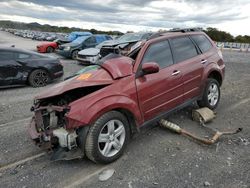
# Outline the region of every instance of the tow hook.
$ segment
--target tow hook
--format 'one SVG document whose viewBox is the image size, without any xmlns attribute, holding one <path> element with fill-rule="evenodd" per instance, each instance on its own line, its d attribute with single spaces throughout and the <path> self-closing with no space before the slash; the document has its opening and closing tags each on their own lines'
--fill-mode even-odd
<svg viewBox="0 0 250 188">
<path fill-rule="evenodd" d="M 202 109 L 194 110 L 192 114 L 194 120 L 199 122 L 201 126 L 202 126 L 214 132 L 214 134 L 211 139 L 202 138 L 191 133 L 182 128 L 175 124 L 169 121 L 162 119 L 160 121 L 160 126 L 161 126 L 168 129 L 181 135 L 184 135 L 192 138 L 205 144 L 210 145 L 211 145 L 218 141 L 219 137 L 220 137 L 223 135 L 230 135 L 235 134 L 243 130 L 241 129 L 243 128 L 239 128 L 235 130 L 225 131 L 219 131 L 213 128 L 209 127 L 206 126 L 205 123 L 210 121 L 215 118 L 215 113 L 211 110 L 207 108 L 200 108 Z"/>
</svg>

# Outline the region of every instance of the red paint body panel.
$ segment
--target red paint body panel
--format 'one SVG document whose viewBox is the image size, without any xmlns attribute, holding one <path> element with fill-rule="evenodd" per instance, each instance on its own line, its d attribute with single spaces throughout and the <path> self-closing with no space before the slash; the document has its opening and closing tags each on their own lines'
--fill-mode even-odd
<svg viewBox="0 0 250 188">
<path fill-rule="evenodd" d="M 134 75 L 126 77 L 120 80 L 117 80 L 112 84 L 104 88 L 86 96 L 75 101 L 70 104 L 71 109 L 67 116 L 68 118 L 76 120 L 84 125 L 88 125 L 92 123 L 105 112 L 115 109 L 125 109 L 131 112 L 135 117 L 137 124 L 139 125 L 143 123 L 143 121 L 137 99 L 135 82 Z M 71 126 L 68 128 L 72 128 Z"/>
<path fill-rule="evenodd" d="M 80 80 L 81 75 L 77 76 L 60 83 L 55 85 L 43 92 L 39 95 L 34 98 L 36 99 L 41 99 L 48 98 L 53 96 L 57 96 L 70 90 L 78 88 L 82 88 L 90 86 L 104 85 L 108 85 L 113 83 L 114 82 L 112 78 L 108 72 L 103 69 L 99 69 L 95 71 L 92 71 L 90 76 L 87 78 L 83 80 Z"/>
<path fill-rule="evenodd" d="M 123 56 L 121 57 L 108 60 L 102 65 L 105 69 L 106 70 L 110 73 L 114 80 L 115 79 L 116 79 L 124 77 L 131 75 L 132 75 L 133 65 L 132 66 L 133 60 L 127 57 Z"/>
<path fill-rule="evenodd" d="M 41 53 L 46 53 L 47 52 L 47 48 L 50 47 L 54 48 L 52 49 L 57 49 L 58 48 L 58 44 L 55 42 L 44 42 L 37 45 L 37 51 Z"/>
<path fill-rule="evenodd" d="M 136 81 L 138 96 L 139 102 L 141 107 L 142 113 L 146 121 L 151 119 L 156 116 L 162 112 L 167 111 L 179 105 L 183 102 L 183 95 L 182 78 L 181 74 L 174 76 L 170 75 L 177 69 L 179 65 L 178 65 L 174 65 L 165 68 L 159 71 L 158 73 L 146 75 L 142 77 L 137 78 Z"/>
</svg>

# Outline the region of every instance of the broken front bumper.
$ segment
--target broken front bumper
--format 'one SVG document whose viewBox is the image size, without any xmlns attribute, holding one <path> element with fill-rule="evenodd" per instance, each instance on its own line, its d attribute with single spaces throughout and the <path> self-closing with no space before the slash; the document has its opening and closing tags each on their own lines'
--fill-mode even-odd
<svg viewBox="0 0 250 188">
<path fill-rule="evenodd" d="M 61 123 L 59 124 L 58 114 L 56 118 L 56 113 L 65 113 L 68 109 L 63 107 L 57 106 L 47 106 L 33 109 L 35 113 L 34 118 L 33 116 L 29 125 L 28 132 L 31 138 L 35 143 L 37 145 L 44 150 L 48 150 L 53 151 L 51 158 L 53 160 L 69 160 L 77 158 L 81 158 L 85 155 L 80 149 L 77 144 L 77 139 L 78 135 L 74 129 L 66 129 L 67 124 L 62 125 Z"/>
<path fill-rule="evenodd" d="M 62 147 L 68 148 L 69 150 L 75 146 L 76 145 L 76 141 L 75 141 L 77 136 L 74 129 L 73 131 L 72 129 L 68 130 L 66 128 L 67 126 L 65 122 L 64 116 L 65 114 L 69 109 L 65 107 L 55 106 L 44 106 L 46 107 L 33 108 L 33 110 L 35 114 L 30 123 L 28 130 L 30 136 L 32 140 L 34 140 L 36 144 L 40 147 L 42 147 L 45 149 L 52 149 L 53 147 L 54 146 L 59 145 Z"/>
</svg>

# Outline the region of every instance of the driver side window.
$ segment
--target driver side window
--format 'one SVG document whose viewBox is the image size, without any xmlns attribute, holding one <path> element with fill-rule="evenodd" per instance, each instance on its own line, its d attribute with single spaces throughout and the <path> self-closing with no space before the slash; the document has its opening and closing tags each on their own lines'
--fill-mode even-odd
<svg viewBox="0 0 250 188">
<path fill-rule="evenodd" d="M 170 46 L 168 41 L 166 40 L 167 41 L 163 41 L 155 43 L 150 45 L 146 51 L 143 58 L 142 63 L 153 62 L 157 63 L 159 65 L 160 69 L 162 69 L 168 66 L 173 64 L 173 60 L 171 51 Z"/>
<path fill-rule="evenodd" d="M 4 51 L 0 51 L 0 61 L 11 60 L 15 59 L 14 58 L 14 53 L 12 52 Z"/>
</svg>

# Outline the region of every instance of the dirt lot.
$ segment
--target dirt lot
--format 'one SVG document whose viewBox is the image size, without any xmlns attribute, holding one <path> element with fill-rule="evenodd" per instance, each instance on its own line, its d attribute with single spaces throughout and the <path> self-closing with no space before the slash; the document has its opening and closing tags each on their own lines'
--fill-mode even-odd
<svg viewBox="0 0 250 188">
<path fill-rule="evenodd" d="M 26 131 L 26 127 L 29 121 L 31 114 L 29 110 L 32 103 L 32 99 L 36 94 L 50 86 L 43 88 L 38 88 L 24 87 L 0 90 L 0 187 L 97 187 L 181 187 L 214 187 L 237 188 L 250 188 L 250 90 L 250 53 L 245 53 L 225 51 L 223 53 L 226 65 L 226 77 L 222 89 L 222 95 L 220 104 L 216 111 L 217 117 L 209 126 L 223 130 L 234 128 L 242 127 L 243 131 L 236 135 L 222 137 L 217 144 L 210 146 L 197 143 L 187 138 L 172 133 L 157 126 L 153 126 L 137 135 L 132 139 L 122 158 L 111 164 L 107 165 L 97 165 L 85 159 L 81 160 L 54 162 L 50 162 L 49 156 L 45 154 L 30 141 Z M 187 129 L 204 136 L 209 134 L 195 122 L 191 120 L 192 106 L 167 117 L 172 121 Z M 0 34 L 0 45 L 7 45 L 15 43 L 18 46 L 23 46 L 29 49 L 34 49 L 37 42 L 16 37 L 2 31 Z M 74 61 L 66 60 L 62 60 L 65 67 L 65 77 L 82 68 Z M 108 180 L 104 182 L 98 180 L 99 173 L 105 169 L 111 169 L 115 169 L 115 174 Z"/>
</svg>

